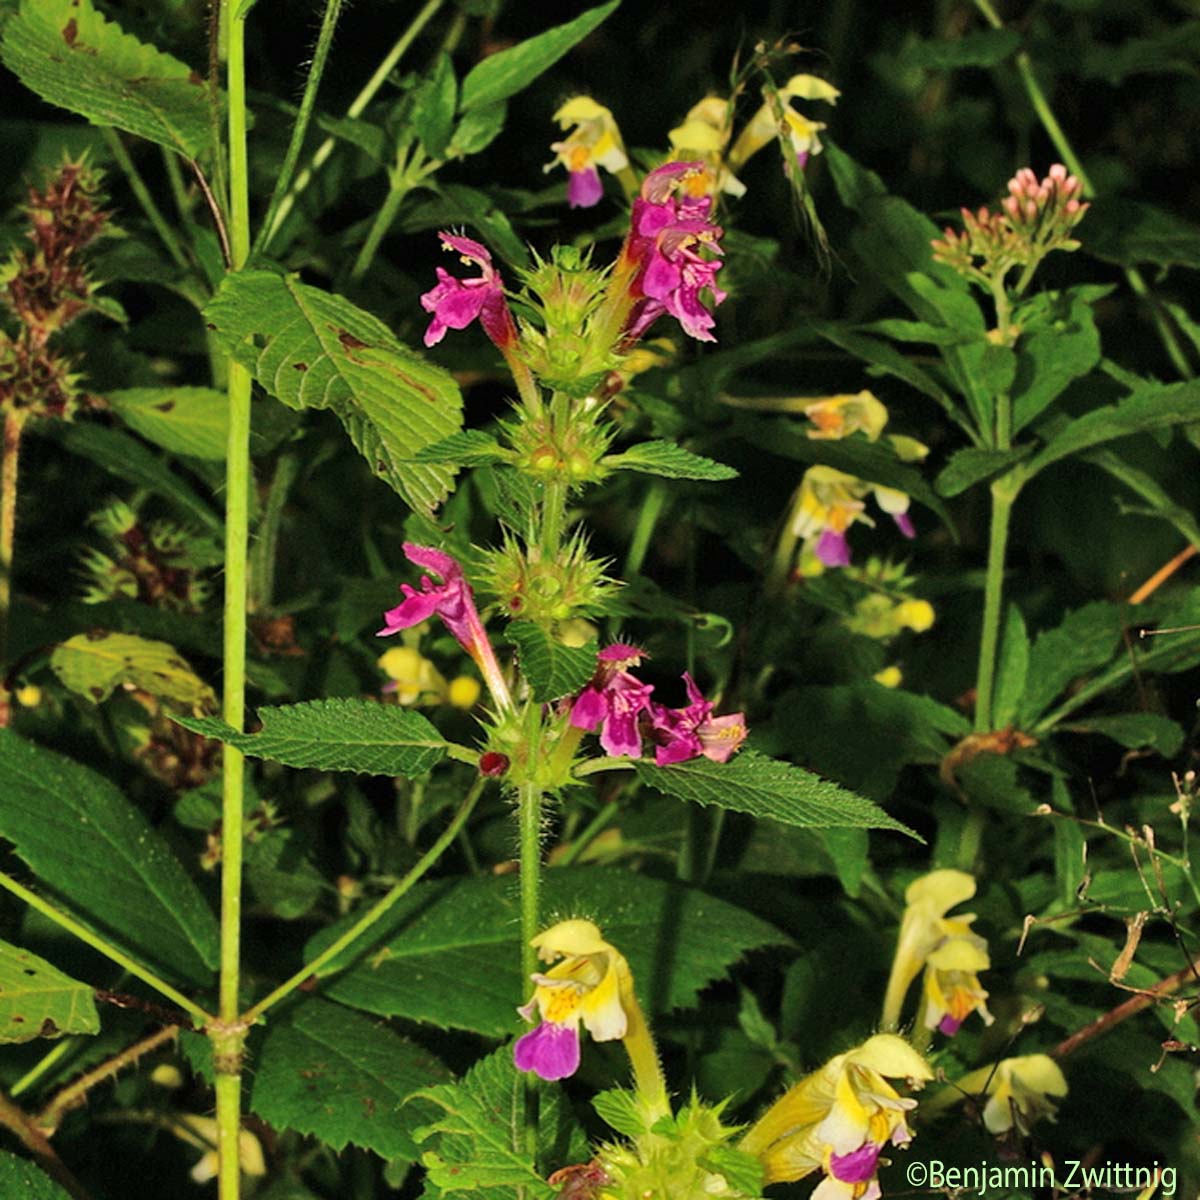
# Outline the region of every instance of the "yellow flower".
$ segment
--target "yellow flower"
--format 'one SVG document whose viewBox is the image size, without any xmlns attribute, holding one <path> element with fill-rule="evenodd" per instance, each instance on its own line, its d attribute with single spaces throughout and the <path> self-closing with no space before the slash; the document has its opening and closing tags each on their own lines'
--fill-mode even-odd
<svg viewBox="0 0 1200 1200">
<path fill-rule="evenodd" d="M 895 611 L 895 618 L 900 627 L 906 627 L 917 633 L 926 632 L 934 624 L 935 615 L 933 607 L 928 601 L 920 599 L 909 599 L 901 603 Z"/>
<path fill-rule="evenodd" d="M 829 467 L 817 465 L 809 468 L 803 477 L 793 515 L 792 531 L 798 538 L 811 539 L 828 528 L 841 535 L 856 520 L 872 523 L 864 514 L 863 483 L 856 477 Z"/>
<path fill-rule="evenodd" d="M 732 130 L 732 117 L 729 100 L 710 95 L 692 107 L 681 125 L 670 131 L 668 136 L 672 147 L 672 155 L 675 159 L 689 161 L 702 160 L 708 168 L 713 188 L 739 198 L 747 190 L 725 164 L 724 156 Z"/>
<path fill-rule="evenodd" d="M 884 1004 L 883 1025 L 893 1028 L 898 1024 L 905 996 L 912 982 L 923 969 L 925 973 L 920 1025 L 953 1036 L 967 1015 L 978 1009 L 986 1024 L 993 1020 L 985 1005 L 987 995 L 976 974 L 990 966 L 986 941 L 971 931 L 974 914 L 946 917 L 950 909 L 975 895 L 975 878 L 962 871 L 940 868 L 914 881 L 906 891 L 906 903 Z"/>
<path fill-rule="evenodd" d="M 1021 1134 L 1027 1134 L 1034 1124 L 1042 1118 L 1053 1120 L 1056 1110 L 1055 1098 L 1061 1098 L 1069 1092 L 1067 1082 L 1057 1063 L 1047 1055 L 1037 1054 L 1005 1059 L 996 1064 L 978 1069 L 959 1080 L 935 1098 L 938 1108 L 970 1095 L 984 1095 L 988 1098 L 983 1111 L 984 1124 L 993 1134 L 1005 1134 L 1015 1126 Z"/>
<path fill-rule="evenodd" d="M 203 1184 L 217 1177 L 218 1157 L 216 1148 L 217 1124 L 215 1118 L 193 1114 L 184 1114 L 167 1127 L 179 1138 L 192 1146 L 203 1149 L 204 1153 L 191 1172 L 192 1181 Z M 239 1134 L 239 1160 L 242 1173 L 251 1176 L 262 1176 L 266 1174 L 266 1164 L 260 1140 L 251 1132 L 242 1128 Z"/>
<path fill-rule="evenodd" d="M 886 688 L 893 689 L 899 687 L 903 679 L 901 669 L 893 664 L 874 674 L 873 679 Z"/>
<path fill-rule="evenodd" d="M 447 700 L 449 704 L 455 707 L 468 710 L 474 707 L 481 693 L 481 686 L 478 680 L 471 676 L 461 675 L 454 678 L 449 684 L 447 690 Z"/>
<path fill-rule="evenodd" d="M 855 394 L 840 394 L 815 399 L 802 410 L 814 424 L 807 435 L 814 439 L 842 439 L 859 430 L 863 431 L 871 442 L 877 441 L 888 420 L 887 408 L 869 391 L 865 390 Z"/>
<path fill-rule="evenodd" d="M 553 116 L 562 130 L 572 129 L 567 138 L 550 146 L 556 157 L 544 170 L 548 171 L 561 164 L 569 171 L 568 200 L 571 207 L 589 207 L 597 203 L 604 193 L 597 168 L 602 167 L 610 173 L 617 174 L 630 168 L 618 127 L 611 111 L 587 96 L 576 96 L 565 103 Z"/>
<path fill-rule="evenodd" d="M 913 1136 L 906 1119 L 916 1100 L 901 1097 L 886 1080 L 903 1078 L 916 1087 L 933 1078 L 927 1063 L 906 1041 L 894 1034 L 878 1034 L 848 1053 L 837 1056 L 790 1089 L 750 1128 L 739 1148 L 756 1156 L 763 1163 L 765 1184 L 797 1180 L 821 1168 L 827 1176 L 812 1195 L 831 1200 L 838 1196 L 869 1200 L 879 1194 L 875 1176 L 879 1157 L 886 1145 L 906 1146 Z"/>
<path fill-rule="evenodd" d="M 388 650 L 378 659 L 377 666 L 389 677 L 389 683 L 384 686 L 384 692 L 394 692 L 402 705 L 439 704 L 445 701 L 447 694 L 447 683 L 431 661 L 423 657 L 415 647 L 401 645 Z"/>
<path fill-rule="evenodd" d="M 816 100 L 834 104 L 841 93 L 825 81 L 810 75 L 801 74 L 792 77 L 778 92 L 778 101 L 783 107 L 783 124 L 781 128 L 775 105 L 767 92 L 765 101 L 741 133 L 728 158 L 730 169 L 736 172 L 755 153 L 777 137 L 786 136 L 799 165 L 802 169 L 809 156 L 821 152 L 819 132 L 826 127 L 823 123 L 810 120 L 791 107 L 791 99 Z"/>
</svg>

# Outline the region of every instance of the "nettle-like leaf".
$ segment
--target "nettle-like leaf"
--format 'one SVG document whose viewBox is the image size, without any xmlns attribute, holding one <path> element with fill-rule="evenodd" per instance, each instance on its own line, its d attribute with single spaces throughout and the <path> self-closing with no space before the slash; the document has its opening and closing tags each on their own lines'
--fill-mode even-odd
<svg viewBox="0 0 1200 1200">
<path fill-rule="evenodd" d="M 374 1019 L 319 998 L 307 998 L 271 1023 L 255 1061 L 250 1109 L 273 1126 L 313 1135 L 337 1152 L 351 1144 L 372 1150 L 386 1158 L 415 1160 L 418 1152 L 412 1134 L 421 1114 L 404 1103 L 417 1091 L 450 1079 L 450 1073 L 434 1056 Z"/>
<path fill-rule="evenodd" d="M 603 460 L 606 466 L 617 469 L 631 470 L 673 479 L 708 480 L 728 480 L 738 477 L 739 472 L 724 464 L 692 452 L 669 440 L 656 440 L 637 445 L 619 454 L 609 456 Z"/>
<path fill-rule="evenodd" d="M 8 729 L 0 729 L 0 836 L 12 843 L 15 851 L 46 887 L 59 894 L 86 923 L 137 957 L 174 978 L 207 985 L 218 962 L 218 925 L 202 894 L 167 845 L 134 806 L 106 778 L 61 755 L 30 743 Z"/>
<path fill-rule="evenodd" d="M 616 10 L 621 0 L 610 0 L 610 2 L 587 11 L 571 21 L 489 56 L 475 66 L 462 82 L 460 107 L 463 111 L 494 104 L 521 91 L 552 66 Z"/>
<path fill-rule="evenodd" d="M 0 1151 L 0 1195 L 27 1200 L 71 1200 L 69 1194 L 57 1183 L 52 1180 L 31 1162 L 5 1151 Z"/>
<path fill-rule="evenodd" d="M 525 999 L 513 931 L 519 926 L 519 894 L 514 880 L 502 876 L 418 884 L 380 923 L 369 943 L 354 946 L 321 969 L 321 976 L 335 976 L 321 988 L 328 997 L 381 1016 L 397 1016 L 501 1037 L 522 1028 L 514 1007 Z M 580 915 L 593 919 L 630 960 L 640 997 L 654 1012 L 692 1005 L 700 988 L 721 975 L 750 948 L 787 943 L 787 938 L 761 918 L 697 890 L 621 870 L 602 868 L 564 868 L 547 871 L 541 884 L 544 924 Z M 312 957 L 338 936 L 357 913 L 313 937 L 305 956 Z"/>
<path fill-rule="evenodd" d="M 292 408 L 329 408 L 336 414 L 373 471 L 419 511 L 429 512 L 448 494 L 453 472 L 443 466 L 413 462 L 420 451 L 460 430 L 462 422 L 462 395 L 450 374 L 404 346 L 381 321 L 339 296 L 268 271 L 246 271 L 229 275 L 203 312 L 216 338 L 268 392 Z"/>
<path fill-rule="evenodd" d="M 186 64 L 127 34 L 97 11 L 90 0 L 23 0 L 19 12 L 5 24 L 0 57 L 25 85 L 48 102 L 77 113 L 99 126 L 112 126 L 163 145 L 191 159 L 199 158 L 210 148 L 212 128 L 204 80 Z"/>
<path fill-rule="evenodd" d="M 423 715 L 397 706 L 356 699 L 330 699 L 257 710 L 262 729 L 255 733 L 241 733 L 218 718 L 173 718 L 189 729 L 235 746 L 248 756 L 279 762 L 292 767 L 419 778 L 443 759 L 451 746 Z"/>
<path fill-rule="evenodd" d="M 92 986 L 70 978 L 36 954 L 0 941 L 0 1043 L 26 1042 L 41 1037 L 52 1038 L 66 1035 L 99 1033 L 100 1025 Z"/>
<path fill-rule="evenodd" d="M 941 496 L 950 497 L 958 495 L 978 483 L 994 477 L 1028 456 L 1035 448 L 1033 442 L 1007 450 L 1001 450 L 970 447 L 956 450 L 937 477 L 935 483 L 936 490 Z"/>
<path fill-rule="evenodd" d="M 485 466 L 497 462 L 508 461 L 515 457 L 513 451 L 506 449 L 490 435 L 479 430 L 465 430 L 424 448 L 413 459 L 419 463 L 443 463 L 466 467 Z"/>
<path fill-rule="evenodd" d="M 1166 717 L 1154 713 L 1142 712 L 1068 720 L 1062 723 L 1058 729 L 1075 732 L 1102 734 L 1129 749 L 1151 749 L 1166 757 L 1174 756 L 1183 745 L 1184 732 L 1180 725 Z"/>
<path fill-rule="evenodd" d="M 518 660 L 523 677 L 529 682 L 535 703 L 546 703 L 577 692 L 589 681 L 595 672 L 598 647 L 595 639 L 580 647 L 569 647 L 558 641 L 543 628 L 531 622 L 517 621 L 510 624 L 505 632 L 519 650 Z"/>
<path fill-rule="evenodd" d="M 1022 728 L 1028 728 L 1075 679 L 1108 663 L 1120 642 L 1123 624 L 1121 607 L 1102 601 L 1096 601 L 1068 614 L 1058 627 L 1041 632 L 1032 645 L 1017 718 Z"/>
<path fill-rule="evenodd" d="M 662 793 L 699 804 L 744 812 L 800 827 L 817 828 L 853 827 L 891 829 L 915 837 L 911 830 L 862 797 L 801 768 L 745 749 L 724 765 L 702 758 L 663 767 L 640 759 L 632 764 L 640 780 Z"/>
<path fill-rule="evenodd" d="M 532 1200 L 547 1200 L 562 1193 L 549 1185 L 526 1150 L 524 1128 L 526 1081 L 513 1065 L 511 1048 L 504 1046 L 476 1064 L 460 1082 L 438 1086 L 418 1093 L 418 1098 L 442 1110 L 436 1120 L 414 1131 L 416 1139 L 426 1147 L 421 1159 L 428 1172 L 428 1183 L 442 1196 L 466 1191 L 477 1200 L 511 1200 L 516 1195 Z M 589 1154 L 559 1086 L 539 1086 L 538 1160 L 561 1165 L 585 1160 Z"/>
<path fill-rule="evenodd" d="M 174 647 L 166 643 L 123 633 L 82 633 L 55 647 L 50 658 L 50 666 L 65 687 L 95 703 L 106 700 L 116 687 L 127 684 L 158 698 L 175 701 L 191 708 L 204 708 L 215 704 L 215 695 Z"/>
<path fill-rule="evenodd" d="M 108 392 L 105 399 L 127 425 L 148 440 L 169 451 L 211 461 L 219 461 L 225 458 L 228 426 L 228 400 L 225 394 L 214 389 L 200 387 L 136 388 Z"/>
</svg>

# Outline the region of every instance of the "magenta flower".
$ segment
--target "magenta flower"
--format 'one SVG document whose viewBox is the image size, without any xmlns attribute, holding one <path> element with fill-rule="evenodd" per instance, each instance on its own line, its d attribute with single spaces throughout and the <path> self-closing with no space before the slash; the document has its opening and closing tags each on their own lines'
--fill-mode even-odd
<svg viewBox="0 0 1200 1200">
<path fill-rule="evenodd" d="M 598 169 L 592 165 L 579 170 L 570 172 L 568 178 L 568 203 L 570 208 L 583 208 L 592 207 L 603 198 L 603 185 Z"/>
<path fill-rule="evenodd" d="M 704 697 L 689 674 L 683 676 L 690 704 L 677 710 L 656 704 L 650 705 L 650 717 L 656 746 L 656 763 L 661 766 L 684 761 L 703 755 L 716 763 L 726 763 L 748 736 L 744 714 L 736 713 L 718 717 L 712 716 L 714 705 Z"/>
<path fill-rule="evenodd" d="M 518 1039 L 514 1046 L 514 1063 L 518 1070 L 536 1073 L 546 1081 L 555 1081 L 572 1076 L 579 1067 L 581 1056 L 578 1022 L 563 1025 L 547 1019 Z"/>
<path fill-rule="evenodd" d="M 508 707 L 511 701 L 507 687 L 475 605 L 472 591 L 457 560 L 440 550 L 405 542 L 402 548 L 409 561 L 441 577 L 442 582 L 436 585 L 427 574 L 422 577 L 419 590 L 407 584 L 401 584 L 402 603 L 384 614 L 385 625 L 376 636 L 388 636 L 421 623 L 437 614 L 449 631 L 479 666 L 496 702 L 502 707 Z"/>
<path fill-rule="evenodd" d="M 512 345 L 517 337 L 515 325 L 504 295 L 503 281 L 493 266 L 490 253 L 483 245 L 468 238 L 444 232 L 438 233 L 444 248 L 458 253 L 464 263 L 477 266 L 482 270 L 478 278 L 460 279 L 437 267 L 438 285 L 420 297 L 421 305 L 434 316 L 424 335 L 424 343 L 428 348 L 441 341 L 447 329 L 462 330 L 478 318 L 489 338 L 502 350 Z"/>
<path fill-rule="evenodd" d="M 642 750 L 641 735 L 638 726 L 639 714 L 649 709 L 653 688 L 630 674 L 627 668 L 637 665 L 645 655 L 639 647 L 616 642 L 599 653 L 599 667 L 592 681 L 582 691 L 571 708 L 570 723 L 576 728 L 593 732 L 599 725 L 601 745 L 608 754 L 640 757 Z"/>
</svg>

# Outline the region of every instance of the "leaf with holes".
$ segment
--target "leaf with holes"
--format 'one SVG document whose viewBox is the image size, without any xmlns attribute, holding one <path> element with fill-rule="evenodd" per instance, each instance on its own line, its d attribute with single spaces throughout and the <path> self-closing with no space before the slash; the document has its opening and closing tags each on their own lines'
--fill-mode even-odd
<svg viewBox="0 0 1200 1200">
<path fill-rule="evenodd" d="M 16 853 L 48 888 L 62 898 L 87 924 L 138 958 L 175 979 L 206 985 L 218 960 L 218 925 L 202 894 L 159 834 L 113 784 L 97 773 L 61 755 L 28 742 L 9 729 L 0 729 L 0 836 L 12 843 Z"/>
<path fill-rule="evenodd" d="M 292 408 L 331 408 L 371 468 L 418 511 L 430 512 L 447 495 L 454 472 L 444 466 L 413 462 L 419 451 L 456 433 L 462 425 L 462 396 L 451 375 L 404 346 L 381 321 L 341 297 L 299 282 L 297 278 L 264 271 L 247 271 L 229 275 L 204 311 L 216 339 L 267 391 Z"/>
<path fill-rule="evenodd" d="M 444 758 L 450 745 L 423 715 L 392 705 L 356 699 L 331 699 L 257 710 L 263 728 L 257 733 L 241 733 L 218 718 L 173 718 L 180 724 L 193 731 L 237 747 L 248 756 L 279 762 L 292 767 L 416 778 L 424 774 Z"/>
<path fill-rule="evenodd" d="M 320 969 L 320 976 L 337 976 L 321 985 L 325 996 L 381 1016 L 397 1016 L 499 1037 L 521 1029 L 514 1007 L 523 1000 L 512 964 L 513 935 L 519 924 L 519 895 L 515 880 L 509 877 L 473 877 L 419 884 L 390 911 L 370 935 Z M 700 891 L 623 870 L 603 868 L 562 868 L 544 873 L 541 906 L 547 922 L 581 915 L 598 920 L 605 936 L 629 958 L 642 1002 L 655 1012 L 693 1005 L 700 989 L 723 974 L 751 948 L 788 944 L 788 938 L 759 917 Z M 308 959 L 328 945 L 360 914 L 356 913 L 316 935 L 305 950 Z"/>
<path fill-rule="evenodd" d="M 431 1054 L 374 1019 L 319 998 L 307 998 L 271 1024 L 256 1059 L 250 1101 L 250 1110 L 277 1128 L 313 1135 L 337 1152 L 352 1143 L 386 1157 L 417 1159 L 412 1130 L 422 1117 L 404 1103 L 417 1091 L 450 1079 L 450 1072 Z"/>
<path fill-rule="evenodd" d="M 135 38 L 97 12 L 89 0 L 23 0 L 19 12 L 6 23 L 1 51 L 4 63 L 35 93 L 50 103 L 82 115 L 95 125 L 111 126 L 156 142 L 192 160 L 201 157 L 211 145 L 211 124 L 206 90 L 203 79 L 184 63 Z"/>
<path fill-rule="evenodd" d="M 100 1025 L 92 987 L 69 977 L 37 955 L 0 941 L 0 1043 L 26 1042 L 41 1037 L 54 1038 L 66 1035 L 99 1033 Z"/>
<path fill-rule="evenodd" d="M 215 706 L 215 696 L 211 688 L 199 678 L 175 648 L 167 643 L 122 633 L 83 633 L 55 646 L 49 664 L 65 687 L 95 703 L 105 700 L 117 686 L 129 685 L 155 697 L 174 701 L 192 708 Z"/>
<path fill-rule="evenodd" d="M 580 691 L 595 673 L 598 646 L 595 639 L 581 647 L 569 647 L 556 640 L 543 628 L 531 622 L 519 621 L 509 624 L 506 635 L 519 648 L 518 662 L 524 678 L 529 682 L 535 703 L 547 703 Z"/>
</svg>

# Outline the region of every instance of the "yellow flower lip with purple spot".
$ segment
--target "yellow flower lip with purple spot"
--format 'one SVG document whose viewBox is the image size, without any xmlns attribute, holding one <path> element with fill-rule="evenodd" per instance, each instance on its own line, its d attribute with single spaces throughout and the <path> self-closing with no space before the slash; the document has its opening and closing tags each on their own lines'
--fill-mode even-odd
<svg viewBox="0 0 1200 1200">
<path fill-rule="evenodd" d="M 572 130 L 566 138 L 550 146 L 556 157 L 544 168 L 547 172 L 560 164 L 569 171 L 568 202 L 571 208 L 594 206 L 602 198 L 603 190 L 598 167 L 616 175 L 630 167 L 617 124 L 610 110 L 589 97 L 580 95 L 569 100 L 554 113 L 554 119 L 563 130 Z"/>
</svg>

